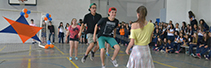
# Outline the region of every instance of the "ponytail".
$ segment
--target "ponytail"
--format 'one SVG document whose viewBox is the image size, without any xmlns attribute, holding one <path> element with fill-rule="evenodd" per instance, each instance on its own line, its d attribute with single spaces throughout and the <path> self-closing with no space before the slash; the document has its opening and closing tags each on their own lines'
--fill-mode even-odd
<svg viewBox="0 0 211 68">
<path fill-rule="evenodd" d="M 147 14 L 147 10 L 145 6 L 141 6 L 137 8 L 136 12 L 139 13 L 139 17 L 137 21 L 135 22 L 138 22 L 141 29 L 142 28 L 144 27 L 144 23 L 146 19 Z"/>
</svg>

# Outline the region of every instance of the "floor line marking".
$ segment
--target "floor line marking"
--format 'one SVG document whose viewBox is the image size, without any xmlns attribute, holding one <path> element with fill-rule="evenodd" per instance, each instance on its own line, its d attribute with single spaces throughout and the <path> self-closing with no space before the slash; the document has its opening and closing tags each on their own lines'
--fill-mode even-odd
<svg viewBox="0 0 211 68">
<path fill-rule="evenodd" d="M 167 64 L 161 63 L 157 61 L 152 61 L 155 63 L 165 66 L 172 68 L 178 68 Z"/>
<path fill-rule="evenodd" d="M 120 50 L 119 52 L 121 53 L 125 53 L 124 52 Z M 111 48 L 110 48 L 112 50 L 116 50 Z"/>
<path fill-rule="evenodd" d="M 28 68 L 31 68 L 31 59 L 28 59 Z"/>
<path fill-rule="evenodd" d="M 68 59 L 70 58 L 66 57 L 76 68 L 80 68 L 72 61 Z"/>
<path fill-rule="evenodd" d="M 0 58 L 9 57 L 19 57 L 30 56 L 28 55 L 12 55 L 10 56 L 0 56 Z M 38 55 L 40 54 L 35 54 L 32 56 L 48 56 L 48 54 L 44 54 Z M 55 56 L 58 55 L 62 55 L 60 54 L 52 54 L 51 55 Z M 84 53 L 78 53 L 78 55 L 84 55 Z M 64 55 L 69 55 L 69 53 L 64 53 Z M 126 54 L 124 53 L 120 53 L 117 55 L 122 54 Z M 109 54 L 114 54 L 111 52 L 109 52 Z M 94 53 L 97 54 L 101 54 L 99 53 Z"/>
<path fill-rule="evenodd" d="M 55 46 L 56 49 L 61 53 L 62 53 L 63 56 L 65 54 L 59 49 Z"/>
<path fill-rule="evenodd" d="M 29 56 L 31 56 L 31 46 L 30 44 L 29 51 Z"/>
<path fill-rule="evenodd" d="M 63 57 L 45 57 L 33 58 L 25 58 L 28 59 L 53 59 L 66 58 L 65 56 Z M 16 61 L 14 60 L 23 60 L 23 58 L 19 58 L 17 59 L 4 59 L 7 60 L 12 61 L 12 60 Z M 128 54 L 120 54 L 117 56 L 126 56 Z M 78 58 L 82 58 L 84 56 L 80 55 L 82 56 L 78 56 Z M 100 57 L 100 55 L 96 55 L 95 57 Z M 69 58 L 68 57 L 68 59 L 69 59 Z"/>
<path fill-rule="evenodd" d="M 1 52 L 6 46 L 4 46 L 0 51 Z"/>
<path fill-rule="evenodd" d="M 29 57 L 28 62 L 28 67 L 26 68 L 31 68 L 31 59 Z M 29 56 L 31 56 L 31 44 L 29 47 Z"/>
</svg>

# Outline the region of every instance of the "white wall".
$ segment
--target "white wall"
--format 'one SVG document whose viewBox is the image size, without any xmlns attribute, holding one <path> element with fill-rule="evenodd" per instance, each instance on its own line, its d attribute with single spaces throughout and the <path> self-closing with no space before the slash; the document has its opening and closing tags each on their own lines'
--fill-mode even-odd
<svg viewBox="0 0 211 68">
<path fill-rule="evenodd" d="M 99 6 L 96 7 L 100 7 L 97 10 L 98 13 L 101 13 L 102 16 L 105 17 L 107 16 L 107 11 L 109 7 L 116 7 L 117 9 L 117 14 L 116 18 L 117 18 L 121 21 L 119 22 L 123 21 L 128 22 L 132 20 L 132 21 L 136 21 L 137 19 L 136 14 L 136 10 L 139 6 L 143 5 L 146 6 L 148 11 L 147 20 L 153 20 L 153 22 L 157 19 L 155 18 L 159 18 L 160 16 L 160 9 L 163 9 L 165 5 L 164 5 L 165 0 L 109 0 L 109 5 L 107 5 L 107 0 L 91 0 L 91 3 L 95 3 Z"/>
<path fill-rule="evenodd" d="M 71 19 L 74 18 L 79 19 L 83 19 L 84 16 L 87 12 L 88 14 L 88 9 L 90 4 L 90 0 L 37 0 L 37 6 L 26 6 L 24 7 L 32 11 L 37 11 L 46 13 L 50 13 L 52 17 L 53 20 L 52 21 L 55 26 L 56 34 L 57 34 L 58 29 L 57 29 L 60 22 L 63 22 L 65 26 L 66 23 L 70 23 Z M 13 20 L 16 20 L 19 16 L 20 12 L 2 11 L 0 10 L 0 30 L 4 29 L 5 27 L 9 26 L 9 24 L 2 16 L 8 17 L 9 18 Z M 19 37 L 17 34 L 12 34 L 0 33 L 0 43 L 22 43 L 21 39 Z M 8 4 L 8 0 L 0 0 L 0 9 L 8 9 L 15 10 L 19 10 L 19 11 L 23 9 L 23 7 L 17 6 L 12 6 Z M 30 15 L 29 13 L 29 18 L 27 18 L 27 19 L 30 24 L 30 19 L 34 19 L 37 26 L 40 25 L 40 20 L 41 14 L 39 13 L 31 13 Z M 58 35 L 55 35 L 56 42 L 58 42 Z M 27 43 L 31 42 L 31 40 L 29 40 L 25 43 Z"/>
<path fill-rule="evenodd" d="M 116 18 L 119 19 L 120 23 L 122 21 L 128 22 L 132 20 L 133 21 L 137 20 L 136 19 L 136 10 L 133 10 L 133 12 L 128 12 L 128 10 L 133 9 L 135 9 L 139 6 L 132 7 L 128 9 L 127 7 L 129 7 L 134 4 L 138 5 L 142 5 L 142 2 L 141 4 L 139 3 L 135 3 L 130 1 L 122 0 L 109 0 L 109 5 L 107 1 L 108 0 L 91 0 L 91 3 L 96 3 L 97 5 L 97 12 L 101 14 L 103 17 L 107 17 L 108 15 L 108 10 L 110 7 L 114 7 L 117 8 L 117 14 Z M 130 14 L 132 13 L 132 15 L 127 15 L 128 13 Z"/>
<path fill-rule="evenodd" d="M 166 21 L 169 22 L 169 20 L 172 20 L 174 25 L 175 23 L 179 22 L 177 23 L 182 24 L 182 21 L 184 21 L 188 24 L 190 24 L 190 22 L 188 16 L 188 11 L 190 11 L 191 10 L 195 15 L 198 22 L 201 19 L 203 19 L 208 23 L 206 24 L 211 25 L 211 9 L 208 8 L 211 8 L 211 4 L 210 6 L 211 1 L 209 0 L 199 0 L 201 1 L 197 0 L 167 0 L 167 8 Z"/>
<path fill-rule="evenodd" d="M 211 26 L 211 18 L 210 20 L 211 16 L 211 8 L 210 10 L 211 6 L 211 1 L 209 0 L 201 0 L 199 1 L 198 2 L 198 12 L 197 16 L 198 20 L 200 19 L 204 19 L 209 26 Z"/>
<path fill-rule="evenodd" d="M 173 24 L 178 23 L 182 23 L 182 21 L 186 20 L 184 21 L 188 22 L 188 12 L 189 10 L 187 8 L 187 0 L 167 0 L 167 5 L 166 10 L 167 8 L 166 15 L 166 21 L 168 24 L 169 20 L 172 20 L 173 22 Z"/>
<path fill-rule="evenodd" d="M 148 11 L 147 20 L 152 20 L 154 23 L 156 20 L 156 18 L 161 18 L 159 17 L 163 15 L 160 15 L 160 10 L 165 8 L 166 7 L 165 4 L 166 4 L 165 2 L 164 4 L 165 0 L 150 0 L 152 1 L 148 1 L 147 0 L 146 5 Z M 164 20 L 164 22 L 165 22 L 165 21 Z"/>
</svg>

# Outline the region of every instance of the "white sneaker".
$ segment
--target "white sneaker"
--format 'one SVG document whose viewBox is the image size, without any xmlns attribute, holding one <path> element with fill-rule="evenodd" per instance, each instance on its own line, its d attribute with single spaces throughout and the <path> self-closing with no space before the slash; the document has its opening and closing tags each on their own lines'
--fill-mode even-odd
<svg viewBox="0 0 211 68">
<path fill-rule="evenodd" d="M 90 51 L 90 60 L 93 61 L 94 57 L 94 52 Z"/>
<path fill-rule="evenodd" d="M 104 65 L 102 65 L 102 68 L 106 68 L 106 66 Z"/>
<path fill-rule="evenodd" d="M 112 64 L 113 62 L 114 67 L 118 67 L 118 62 L 117 64 L 116 58 L 115 60 L 111 60 Z"/>
</svg>

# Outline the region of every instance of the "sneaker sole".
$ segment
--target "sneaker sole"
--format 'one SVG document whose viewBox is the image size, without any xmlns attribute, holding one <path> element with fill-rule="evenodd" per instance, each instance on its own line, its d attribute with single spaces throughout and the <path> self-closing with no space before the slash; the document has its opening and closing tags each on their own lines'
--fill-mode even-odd
<svg viewBox="0 0 211 68">
<path fill-rule="evenodd" d="M 93 58 L 91 52 L 90 53 L 90 60 L 93 61 Z"/>
<path fill-rule="evenodd" d="M 84 63 L 85 63 L 85 60 L 84 62 L 82 57 L 81 62 Z"/>
</svg>

